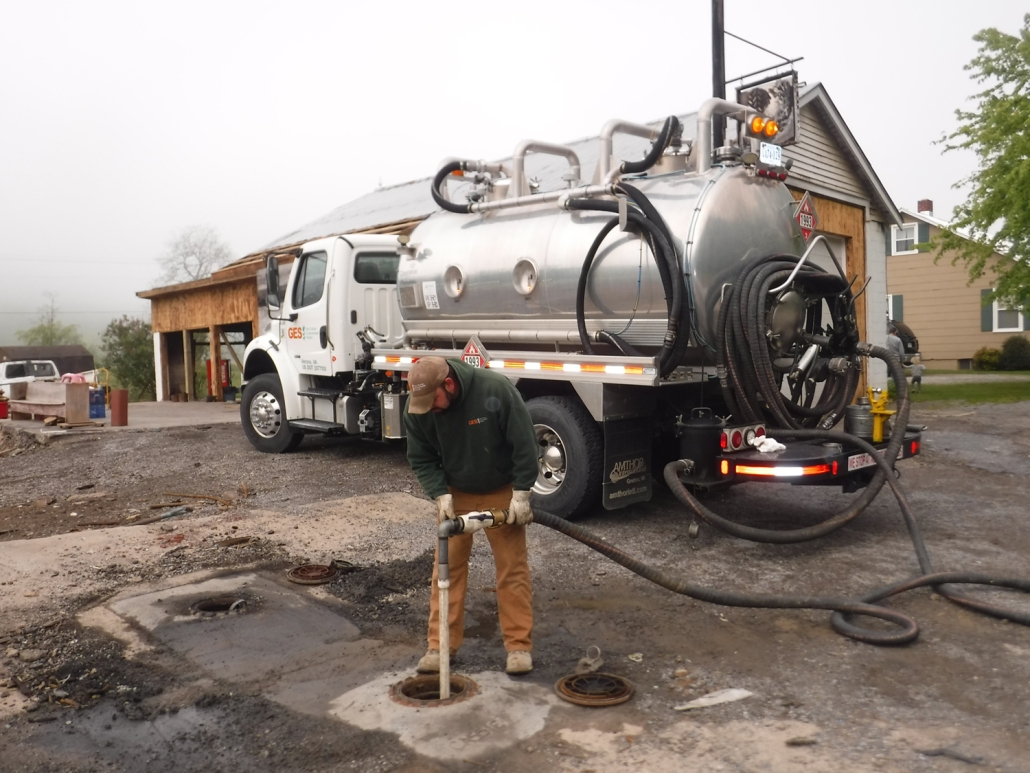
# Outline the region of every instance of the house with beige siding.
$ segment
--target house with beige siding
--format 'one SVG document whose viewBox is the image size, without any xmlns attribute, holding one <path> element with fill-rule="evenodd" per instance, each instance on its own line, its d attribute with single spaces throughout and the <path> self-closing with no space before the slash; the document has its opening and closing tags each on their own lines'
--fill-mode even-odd
<svg viewBox="0 0 1030 773">
<path fill-rule="evenodd" d="M 926 248 L 948 224 L 934 217 L 932 201 L 921 200 L 915 212 L 901 208 L 903 224 L 891 226 L 887 252 L 887 298 L 890 319 L 905 322 L 919 339 L 922 363 L 931 368 L 970 369 L 974 352 L 984 347 L 1000 349 L 1006 338 L 1013 335 L 1030 336 L 1030 318 L 1019 309 L 1010 308 L 1002 302 L 987 303 L 986 299 L 992 291 L 995 274 L 991 263 L 980 278 L 970 281 L 966 265 L 961 259 L 953 264 L 954 254 Z M 996 253 L 994 263 L 1010 259 Z"/>
</svg>

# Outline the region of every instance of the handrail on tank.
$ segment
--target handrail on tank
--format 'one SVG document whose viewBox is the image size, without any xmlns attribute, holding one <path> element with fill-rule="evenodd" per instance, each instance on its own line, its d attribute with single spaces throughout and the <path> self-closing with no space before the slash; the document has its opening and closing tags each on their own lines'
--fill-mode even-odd
<svg viewBox="0 0 1030 773">
<path fill-rule="evenodd" d="M 821 241 L 826 243 L 826 248 L 838 271 L 842 278 L 847 281 L 846 274 L 837 257 L 832 246 L 825 236 L 820 234 L 815 237 L 786 280 L 780 285 L 767 291 L 771 295 L 779 292 L 789 286 L 802 266 L 808 259 L 814 248 Z"/>
<path fill-rule="evenodd" d="M 534 140 L 523 140 L 517 147 L 513 156 L 512 182 L 509 197 L 515 199 L 519 198 L 524 195 L 523 187 L 525 160 L 526 155 L 530 152 L 566 157 L 570 165 L 570 171 L 574 179 L 570 187 L 579 182 L 581 177 L 581 167 L 579 157 L 572 148 L 566 146 Z"/>
<path fill-rule="evenodd" d="M 604 183 L 612 172 L 613 146 L 613 138 L 616 133 L 626 134 L 652 140 L 661 129 L 618 119 L 612 119 L 605 124 L 600 135 L 599 179 Z"/>
<path fill-rule="evenodd" d="M 712 165 L 713 146 L 712 135 L 712 119 L 714 115 L 727 115 L 744 114 L 749 108 L 743 105 L 720 98 L 711 98 L 704 102 L 698 112 L 696 145 L 697 149 L 697 172 L 700 174 L 708 171 Z"/>
</svg>

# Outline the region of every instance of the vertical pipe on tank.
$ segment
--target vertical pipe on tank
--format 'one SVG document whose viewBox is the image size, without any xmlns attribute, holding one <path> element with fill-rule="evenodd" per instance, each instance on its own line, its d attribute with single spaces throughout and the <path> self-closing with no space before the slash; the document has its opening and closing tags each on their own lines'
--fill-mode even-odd
<svg viewBox="0 0 1030 773">
<path fill-rule="evenodd" d="M 723 0 L 712 0 L 711 20 L 712 24 L 712 62 L 713 98 L 726 99 L 725 85 L 724 16 L 724 5 Z M 719 115 L 713 123 L 713 147 L 717 149 L 722 146 L 724 137 L 725 119 Z"/>
</svg>

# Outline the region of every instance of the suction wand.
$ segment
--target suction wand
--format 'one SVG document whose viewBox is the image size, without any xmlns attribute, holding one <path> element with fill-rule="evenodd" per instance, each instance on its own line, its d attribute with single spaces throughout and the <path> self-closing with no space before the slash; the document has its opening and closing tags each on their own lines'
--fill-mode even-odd
<svg viewBox="0 0 1030 773">
<path fill-rule="evenodd" d="M 459 516 L 452 520 L 444 520 L 438 527 L 438 552 L 437 583 L 439 595 L 439 615 L 440 691 L 439 698 L 443 700 L 450 698 L 450 651 L 449 618 L 449 567 L 448 542 L 450 537 L 465 533 L 471 533 L 482 529 L 498 527 L 505 523 L 508 511 L 496 510 L 473 512 Z"/>
</svg>

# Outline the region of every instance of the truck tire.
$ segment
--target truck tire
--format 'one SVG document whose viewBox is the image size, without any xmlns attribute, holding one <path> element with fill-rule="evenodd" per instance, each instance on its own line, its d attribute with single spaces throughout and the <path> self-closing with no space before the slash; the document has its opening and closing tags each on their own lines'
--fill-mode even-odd
<svg viewBox="0 0 1030 773">
<path fill-rule="evenodd" d="M 295 449 L 303 439 L 303 433 L 295 432 L 290 430 L 285 412 L 281 382 L 275 373 L 264 373 L 250 380 L 244 389 L 241 404 L 241 421 L 245 435 L 255 448 L 264 453 L 283 453 Z"/>
<path fill-rule="evenodd" d="M 600 499 L 603 462 L 603 435 L 597 423 L 577 398 L 562 396 L 546 396 L 529 400 L 526 404 L 533 421 L 539 447 L 539 475 L 531 496 L 532 506 L 570 520 L 580 517 L 597 505 Z"/>
</svg>

